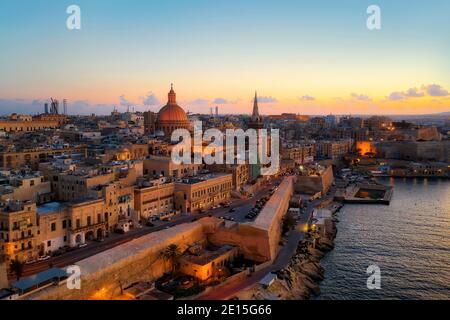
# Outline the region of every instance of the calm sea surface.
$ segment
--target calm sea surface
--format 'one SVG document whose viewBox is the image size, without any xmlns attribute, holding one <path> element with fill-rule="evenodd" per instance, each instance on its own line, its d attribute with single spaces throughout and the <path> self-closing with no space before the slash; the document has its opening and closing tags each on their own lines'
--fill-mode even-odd
<svg viewBox="0 0 450 320">
<path fill-rule="evenodd" d="M 390 206 L 376 205 L 346 205 L 339 214 L 338 233 L 335 242 L 336 247 L 320 262 L 326 270 L 325 279 L 321 284 L 321 294 L 317 299 L 450 299 L 450 180 L 414 179 L 383 179 L 378 180 L 381 184 L 394 186 L 394 194 Z M 368 276 L 365 271 L 369 265 L 378 265 L 381 270 L 381 290 L 369 290 L 366 285 Z"/>
</svg>

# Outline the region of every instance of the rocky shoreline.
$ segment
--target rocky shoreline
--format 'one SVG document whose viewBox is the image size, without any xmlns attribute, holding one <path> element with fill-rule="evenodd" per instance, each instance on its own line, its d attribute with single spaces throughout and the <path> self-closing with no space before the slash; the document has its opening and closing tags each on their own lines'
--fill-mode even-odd
<svg viewBox="0 0 450 320">
<path fill-rule="evenodd" d="M 315 236 L 308 232 L 306 239 L 299 243 L 296 251 L 287 267 L 277 272 L 277 278 L 269 288 L 265 289 L 259 287 L 252 290 L 250 298 L 264 300 L 268 299 L 289 300 L 306 300 L 313 296 L 318 296 L 320 293 L 320 282 L 324 279 L 325 269 L 320 265 L 320 261 L 326 254 L 334 248 L 334 242 L 337 232 L 336 224 L 338 223 L 337 214 L 343 206 L 339 205 L 333 207 L 332 232 L 320 237 Z"/>
</svg>

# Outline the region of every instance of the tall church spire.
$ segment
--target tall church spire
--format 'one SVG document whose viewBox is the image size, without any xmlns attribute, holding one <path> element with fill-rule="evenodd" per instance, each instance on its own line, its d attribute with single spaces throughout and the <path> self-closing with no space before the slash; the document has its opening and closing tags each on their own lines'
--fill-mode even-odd
<svg viewBox="0 0 450 320">
<path fill-rule="evenodd" d="M 263 123 L 261 117 L 259 113 L 258 100 L 257 96 L 257 92 L 255 90 L 255 96 L 254 100 L 252 116 L 250 122 L 249 127 L 255 129 L 259 129 L 263 128 Z"/>
<path fill-rule="evenodd" d="M 259 118 L 259 112 L 257 96 L 257 92 L 255 91 L 254 103 L 253 108 L 252 118 L 256 119 Z"/>
</svg>

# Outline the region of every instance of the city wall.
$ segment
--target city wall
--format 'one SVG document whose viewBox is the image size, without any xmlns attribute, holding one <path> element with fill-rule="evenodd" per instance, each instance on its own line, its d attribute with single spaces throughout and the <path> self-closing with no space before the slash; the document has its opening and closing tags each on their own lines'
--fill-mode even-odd
<svg viewBox="0 0 450 320">
<path fill-rule="evenodd" d="M 321 175 L 303 176 L 298 176 L 297 181 L 295 185 L 295 190 L 300 193 L 304 193 L 311 194 L 319 192 L 326 193 L 330 188 L 334 180 L 333 170 L 330 164 L 324 171 Z"/>
<path fill-rule="evenodd" d="M 120 294 L 122 289 L 136 282 L 143 281 L 151 281 L 155 280 L 171 270 L 170 261 L 165 260 L 161 254 L 170 244 L 177 244 L 182 251 L 194 243 L 205 239 L 207 233 L 211 232 L 220 221 L 214 218 L 205 218 L 193 223 L 179 225 L 170 229 L 152 233 L 108 250 L 83 260 L 75 264 L 81 268 L 81 290 L 69 290 L 65 284 L 50 287 L 26 297 L 25 299 L 49 300 L 57 300 L 64 299 L 68 300 L 91 299 L 97 299 L 108 300 Z"/>
<path fill-rule="evenodd" d="M 242 224 L 232 224 L 227 227 L 227 224 L 218 226 L 214 233 L 209 234 L 208 238 L 211 243 L 219 245 L 230 244 L 239 246 L 245 257 L 255 261 L 262 262 L 274 260 L 277 256 L 283 219 L 289 208 L 289 203 L 293 193 L 294 177 L 286 177 L 280 185 L 278 189 L 272 196 L 258 216 L 255 221 Z"/>
<path fill-rule="evenodd" d="M 377 150 L 378 151 L 377 156 L 389 159 L 399 159 L 415 161 L 433 161 L 450 162 L 450 141 L 423 141 L 419 142 L 405 141 L 390 141 L 388 142 L 381 142 L 376 144 Z"/>
</svg>

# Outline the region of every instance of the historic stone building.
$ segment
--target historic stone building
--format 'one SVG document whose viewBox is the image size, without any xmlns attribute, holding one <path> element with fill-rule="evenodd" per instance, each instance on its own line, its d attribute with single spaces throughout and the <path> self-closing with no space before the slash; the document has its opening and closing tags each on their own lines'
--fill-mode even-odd
<svg viewBox="0 0 450 320">
<path fill-rule="evenodd" d="M 177 129 L 184 129 L 191 130 L 191 124 L 189 120 L 185 111 L 177 104 L 176 95 L 173 89 L 173 84 L 168 95 L 168 102 L 158 113 L 156 119 L 155 127 L 156 131 L 163 132 L 165 137 L 170 137 L 173 131 Z"/>
</svg>

